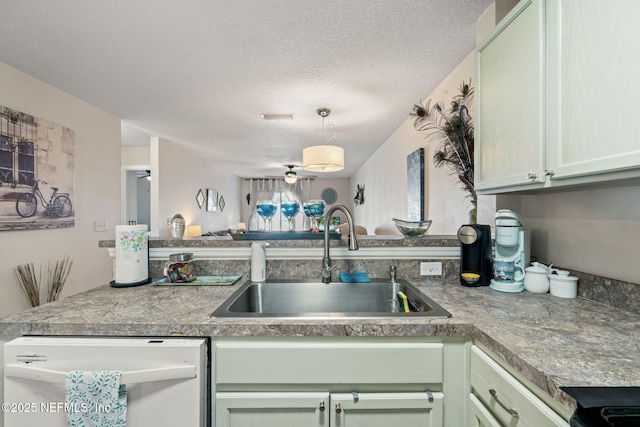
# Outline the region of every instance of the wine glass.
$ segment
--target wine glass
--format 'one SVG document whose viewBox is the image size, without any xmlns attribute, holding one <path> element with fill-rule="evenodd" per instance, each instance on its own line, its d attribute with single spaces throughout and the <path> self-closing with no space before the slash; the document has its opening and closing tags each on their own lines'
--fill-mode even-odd
<svg viewBox="0 0 640 427">
<path fill-rule="evenodd" d="M 317 222 L 314 218 L 314 216 L 311 212 L 311 210 L 310 205 L 311 207 L 310 201 L 303 203 L 303 211 L 309 220 L 312 233 L 317 227 Z M 305 230 L 306 228 L 306 220 L 305 222 Z"/>
<path fill-rule="evenodd" d="M 289 231 L 294 231 L 294 227 L 293 220 L 299 211 L 300 205 L 298 201 L 282 201 L 281 204 L 281 211 L 284 216 L 288 219 L 289 223 Z"/>
<path fill-rule="evenodd" d="M 259 200 L 256 205 L 257 211 L 259 215 L 263 218 L 265 225 L 265 231 L 272 231 L 272 218 L 275 214 L 277 209 L 276 204 L 271 200 Z"/>
<path fill-rule="evenodd" d="M 309 211 L 309 215 L 312 219 L 312 231 L 318 231 L 318 220 L 324 213 L 326 204 L 324 200 L 319 199 L 317 200 L 310 200 L 305 203 L 306 208 L 305 209 Z"/>
</svg>

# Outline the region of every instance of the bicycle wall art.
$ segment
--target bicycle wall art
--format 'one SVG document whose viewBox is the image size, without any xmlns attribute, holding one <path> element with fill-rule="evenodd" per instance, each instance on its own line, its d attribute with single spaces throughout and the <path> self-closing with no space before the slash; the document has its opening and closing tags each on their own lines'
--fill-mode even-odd
<svg viewBox="0 0 640 427">
<path fill-rule="evenodd" d="M 4 106 L 0 106 L 0 231 L 61 228 L 73 227 L 75 223 L 74 190 L 74 168 L 75 134 L 73 130 L 47 120 Z"/>
</svg>

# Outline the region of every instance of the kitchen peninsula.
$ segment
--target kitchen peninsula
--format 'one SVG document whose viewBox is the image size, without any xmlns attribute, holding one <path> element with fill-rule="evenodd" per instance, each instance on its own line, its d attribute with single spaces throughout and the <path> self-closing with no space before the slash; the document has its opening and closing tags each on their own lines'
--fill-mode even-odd
<svg viewBox="0 0 640 427">
<path fill-rule="evenodd" d="M 44 305 L 0 320 L 0 334 L 7 337 L 25 335 L 135 336 L 273 337 L 467 337 L 495 354 L 500 361 L 513 367 L 520 379 L 534 384 L 554 398 L 569 413 L 575 406 L 575 402 L 560 390 L 559 386 L 619 386 L 640 385 L 640 355 L 639 346 L 640 316 L 584 299 L 561 299 L 548 295 L 499 293 L 487 288 L 464 288 L 451 279 L 412 280 L 422 291 L 452 313 L 453 317 L 448 319 L 340 319 L 319 321 L 294 319 L 233 320 L 212 318 L 211 314 L 237 287 L 196 286 L 190 287 L 147 285 L 133 288 L 117 289 L 105 285 L 60 301 Z"/>
</svg>

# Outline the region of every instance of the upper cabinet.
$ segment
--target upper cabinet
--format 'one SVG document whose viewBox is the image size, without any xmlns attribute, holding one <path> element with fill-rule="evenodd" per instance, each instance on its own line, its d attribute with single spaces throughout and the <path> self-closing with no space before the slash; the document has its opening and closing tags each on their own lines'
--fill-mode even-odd
<svg viewBox="0 0 640 427">
<path fill-rule="evenodd" d="M 475 185 L 477 190 L 523 185 L 529 185 L 544 182 L 544 129 L 543 125 L 544 103 L 544 62 L 543 3 L 539 1 L 523 1 L 518 4 L 478 49 L 478 73 L 477 102 L 478 120 L 476 126 L 476 140 L 478 145 L 475 169 Z"/>
<path fill-rule="evenodd" d="M 478 105 L 476 187 L 481 193 L 494 193 L 599 182 L 640 176 L 640 121 L 634 117 L 640 112 L 637 101 L 640 90 L 635 80 L 640 70 L 640 31 L 637 20 L 640 15 L 640 3 L 635 0 L 604 2 L 597 0 L 522 0 L 478 48 Z"/>
</svg>

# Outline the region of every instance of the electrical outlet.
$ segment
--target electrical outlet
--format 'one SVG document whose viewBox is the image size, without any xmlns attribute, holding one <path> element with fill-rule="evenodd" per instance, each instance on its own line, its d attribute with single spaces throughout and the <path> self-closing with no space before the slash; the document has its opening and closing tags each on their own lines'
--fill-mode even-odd
<svg viewBox="0 0 640 427">
<path fill-rule="evenodd" d="M 99 221 L 95 221 L 95 231 L 97 232 L 101 232 L 108 231 L 108 221 L 106 220 L 97 220 Z"/>
<path fill-rule="evenodd" d="M 442 275 L 442 262 L 421 262 L 420 265 L 420 274 L 424 276 L 431 275 Z"/>
<path fill-rule="evenodd" d="M 172 218 L 167 218 L 167 226 L 170 226 L 171 224 L 171 222 Z"/>
</svg>

